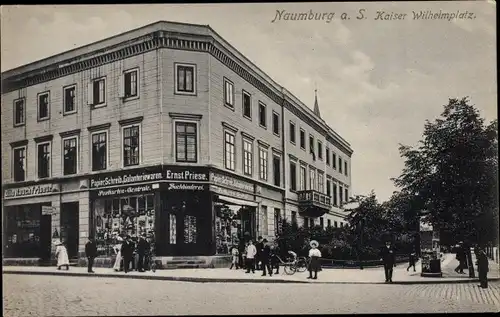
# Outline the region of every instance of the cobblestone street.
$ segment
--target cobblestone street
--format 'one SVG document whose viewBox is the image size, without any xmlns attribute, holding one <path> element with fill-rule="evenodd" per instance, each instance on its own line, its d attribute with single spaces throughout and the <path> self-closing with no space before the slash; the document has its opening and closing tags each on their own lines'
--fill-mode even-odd
<svg viewBox="0 0 500 317">
<path fill-rule="evenodd" d="M 4 316 L 21 316 L 128 315 L 229 314 L 308 314 L 363 313 L 420 313 L 443 312 L 493 312 L 500 311 L 499 297 L 500 283 L 494 281 L 487 290 L 478 288 L 476 283 L 458 284 L 402 285 L 357 285 L 353 284 L 335 285 L 318 284 L 314 285 L 301 284 L 193 283 L 147 280 L 58 276 L 3 275 L 3 288 Z"/>
</svg>

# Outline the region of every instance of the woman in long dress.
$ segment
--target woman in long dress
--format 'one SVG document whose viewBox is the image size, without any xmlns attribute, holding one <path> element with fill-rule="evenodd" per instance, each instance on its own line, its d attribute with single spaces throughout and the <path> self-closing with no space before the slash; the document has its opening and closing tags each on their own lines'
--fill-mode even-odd
<svg viewBox="0 0 500 317">
<path fill-rule="evenodd" d="M 114 271 L 119 272 L 121 267 L 120 262 L 121 264 L 122 259 L 121 252 L 121 247 L 123 239 L 122 238 L 118 236 L 117 239 L 118 242 L 113 248 L 116 254 L 116 257 L 115 262 L 113 267 Z"/>
<path fill-rule="evenodd" d="M 69 270 L 69 260 L 67 250 L 63 243 L 62 242 L 58 242 L 56 248 L 55 255 L 57 258 L 57 269 L 60 270 L 62 266 L 66 266 L 66 270 Z"/>
</svg>

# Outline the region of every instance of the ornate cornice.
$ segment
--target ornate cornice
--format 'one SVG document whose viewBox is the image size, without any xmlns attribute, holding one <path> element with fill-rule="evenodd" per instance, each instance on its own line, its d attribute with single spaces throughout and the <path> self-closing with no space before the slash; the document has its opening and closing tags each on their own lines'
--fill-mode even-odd
<svg viewBox="0 0 500 317">
<path fill-rule="evenodd" d="M 163 48 L 205 52 L 210 54 L 266 95 L 278 105 L 282 105 L 289 111 L 306 123 L 319 133 L 326 136 L 328 140 L 348 156 L 352 156 L 352 150 L 332 134 L 329 127 L 298 104 L 282 91 L 277 90 L 275 86 L 256 72 L 246 63 L 228 49 L 212 35 L 190 34 L 160 30 L 117 44 L 54 64 L 17 75 L 13 75 L 2 80 L 3 93 L 7 93 L 33 85 L 76 73 L 158 49 Z"/>
</svg>

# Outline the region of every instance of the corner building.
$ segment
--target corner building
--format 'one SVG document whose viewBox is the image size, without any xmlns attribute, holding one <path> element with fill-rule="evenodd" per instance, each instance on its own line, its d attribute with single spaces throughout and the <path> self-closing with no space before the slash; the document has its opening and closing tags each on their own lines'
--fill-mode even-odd
<svg viewBox="0 0 500 317">
<path fill-rule="evenodd" d="M 101 257 L 110 257 L 117 233 L 155 235 L 158 257 L 226 255 L 230 246 L 246 233 L 253 237 L 260 235 L 272 240 L 280 229 L 280 220 L 284 218 L 304 226 L 342 226 L 345 215 L 340 205 L 349 197 L 351 189 L 351 147 L 321 118 L 317 98 L 313 111 L 259 69 L 208 26 L 160 21 L 156 23 L 20 67 L 2 73 L 2 158 L 4 257 L 48 259 L 53 251 L 52 239 L 64 239 L 71 257 L 81 257 L 88 235 L 95 236 Z"/>
</svg>

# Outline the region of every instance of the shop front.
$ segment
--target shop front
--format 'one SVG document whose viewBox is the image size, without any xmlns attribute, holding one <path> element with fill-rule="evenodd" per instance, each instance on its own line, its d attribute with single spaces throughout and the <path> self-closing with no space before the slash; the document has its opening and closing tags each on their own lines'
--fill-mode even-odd
<svg viewBox="0 0 500 317">
<path fill-rule="evenodd" d="M 227 255 L 231 247 L 239 245 L 248 239 L 255 239 L 257 236 L 257 210 L 258 204 L 255 200 L 255 188 L 254 184 L 247 181 L 219 171 L 210 171 L 210 190 L 212 198 L 215 220 L 214 234 L 213 238 L 215 242 L 215 255 Z"/>
<path fill-rule="evenodd" d="M 52 239 L 57 232 L 53 232 L 53 215 L 58 209 L 58 199 L 59 185 L 51 183 L 43 183 L 17 187 L 13 184 L 6 185 L 3 194 L 3 253 L 5 258 L 39 258 L 47 262 L 51 257 Z"/>
</svg>

